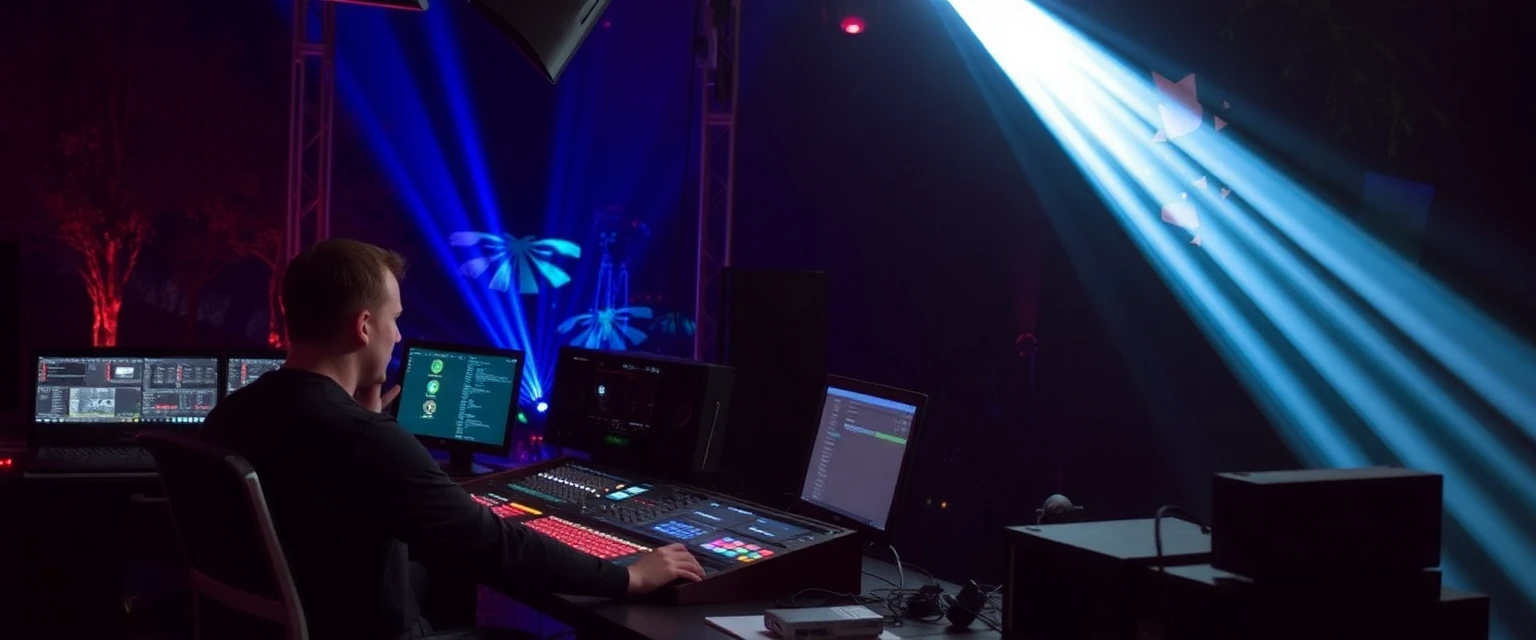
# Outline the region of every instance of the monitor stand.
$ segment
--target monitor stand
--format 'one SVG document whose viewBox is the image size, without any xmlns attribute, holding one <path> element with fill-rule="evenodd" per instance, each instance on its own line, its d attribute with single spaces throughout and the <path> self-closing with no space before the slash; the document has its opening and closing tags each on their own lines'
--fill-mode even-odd
<svg viewBox="0 0 1536 640">
<path fill-rule="evenodd" d="M 472 478 L 504 470 L 497 467 L 479 464 L 474 461 L 474 455 L 472 451 L 449 448 L 449 460 L 438 462 L 451 478 Z"/>
</svg>

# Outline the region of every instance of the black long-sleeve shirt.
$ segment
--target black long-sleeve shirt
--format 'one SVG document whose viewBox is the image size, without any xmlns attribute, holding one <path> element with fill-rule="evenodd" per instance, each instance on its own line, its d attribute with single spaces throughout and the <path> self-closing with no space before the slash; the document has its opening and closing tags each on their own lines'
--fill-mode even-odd
<svg viewBox="0 0 1536 640">
<path fill-rule="evenodd" d="M 389 416 L 364 409 L 328 376 L 283 368 L 267 374 L 218 405 L 204 423 L 203 438 L 243 455 L 256 469 L 304 607 L 312 638 L 391 638 L 409 629 L 421 613 L 409 580 L 407 548 L 437 562 L 446 562 L 491 584 L 515 583 L 560 593 L 618 597 L 628 589 L 627 570 L 570 549 L 514 523 L 502 521 L 449 478 L 422 445 Z"/>
</svg>

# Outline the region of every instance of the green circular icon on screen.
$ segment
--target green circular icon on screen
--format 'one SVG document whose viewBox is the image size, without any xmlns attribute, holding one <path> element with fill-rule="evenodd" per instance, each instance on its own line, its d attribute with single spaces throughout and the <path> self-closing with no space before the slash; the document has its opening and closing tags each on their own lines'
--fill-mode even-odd
<svg viewBox="0 0 1536 640">
<path fill-rule="evenodd" d="M 438 391 L 440 387 L 439 381 L 435 380 L 429 380 L 427 384 L 427 395 L 435 395 Z"/>
<path fill-rule="evenodd" d="M 440 374 L 444 367 L 444 361 L 438 359 L 434 359 L 430 365 L 430 371 L 434 374 Z"/>
</svg>

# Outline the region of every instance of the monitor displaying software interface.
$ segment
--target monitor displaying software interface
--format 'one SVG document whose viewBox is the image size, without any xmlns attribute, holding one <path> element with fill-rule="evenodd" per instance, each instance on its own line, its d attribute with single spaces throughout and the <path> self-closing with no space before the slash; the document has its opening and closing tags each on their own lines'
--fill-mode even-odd
<svg viewBox="0 0 1536 640">
<path fill-rule="evenodd" d="M 226 362 L 225 383 L 226 395 L 234 392 L 245 387 L 266 373 L 281 368 L 284 362 L 284 358 L 258 358 L 232 357 Z"/>
<path fill-rule="evenodd" d="M 463 441 L 494 446 L 505 445 L 508 428 L 519 394 L 521 358 L 508 355 L 495 355 L 411 346 L 405 355 L 403 380 L 397 415 L 398 422 L 415 436 Z"/>
<path fill-rule="evenodd" d="M 918 408 L 913 405 L 829 385 L 826 390 L 820 423 L 806 476 L 802 485 L 801 498 L 807 502 L 880 530 L 886 529 L 902 468 L 907 444 Z"/>
<path fill-rule="evenodd" d="M 37 357 L 34 423 L 143 423 L 200 424 L 216 404 L 218 396 L 218 357 L 48 357 Z"/>
<path fill-rule="evenodd" d="M 644 434 L 653 430 L 658 408 L 658 399 L 663 371 L 657 364 L 641 362 L 598 363 L 590 370 L 591 380 L 586 392 L 586 424 L 602 434 Z"/>
</svg>

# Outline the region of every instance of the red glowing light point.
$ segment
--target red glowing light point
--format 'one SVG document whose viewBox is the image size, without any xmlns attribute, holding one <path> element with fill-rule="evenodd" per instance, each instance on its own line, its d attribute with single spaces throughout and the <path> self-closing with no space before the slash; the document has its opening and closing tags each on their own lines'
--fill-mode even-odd
<svg viewBox="0 0 1536 640">
<path fill-rule="evenodd" d="M 841 21 L 841 29 L 846 33 L 852 35 L 856 35 L 864 32 L 866 27 L 866 23 L 861 17 L 855 16 L 848 16 Z"/>
</svg>

